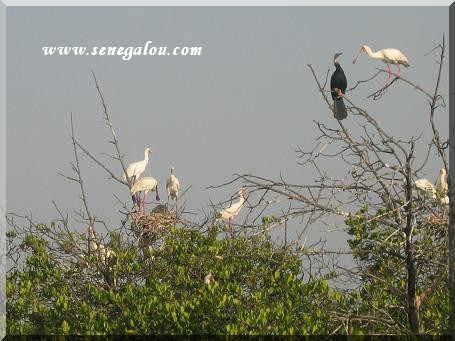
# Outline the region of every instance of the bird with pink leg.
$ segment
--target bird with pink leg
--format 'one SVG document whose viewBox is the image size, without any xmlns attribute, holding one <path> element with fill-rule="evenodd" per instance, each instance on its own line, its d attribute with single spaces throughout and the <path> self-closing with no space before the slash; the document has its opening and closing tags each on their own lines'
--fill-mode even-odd
<svg viewBox="0 0 455 341">
<path fill-rule="evenodd" d="M 382 89 L 383 90 L 390 84 L 390 80 L 393 73 L 391 72 L 390 64 L 397 65 L 398 71 L 396 75 L 401 77 L 401 73 L 400 64 L 406 67 L 410 67 L 410 63 L 407 57 L 400 50 L 393 48 L 387 48 L 374 52 L 373 52 L 369 46 L 363 45 L 360 50 L 356 57 L 352 62 L 355 63 L 362 52 L 365 52 L 369 57 L 383 61 L 387 66 L 388 72 L 388 76 L 385 84 Z"/>
</svg>

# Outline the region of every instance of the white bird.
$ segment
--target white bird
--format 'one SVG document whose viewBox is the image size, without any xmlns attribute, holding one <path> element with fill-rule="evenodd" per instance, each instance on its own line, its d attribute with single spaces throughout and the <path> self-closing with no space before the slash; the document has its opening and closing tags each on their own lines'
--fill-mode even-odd
<svg viewBox="0 0 455 341">
<path fill-rule="evenodd" d="M 169 197 L 173 200 L 177 202 L 180 185 L 178 178 L 174 175 L 175 167 L 171 167 L 170 176 L 167 181 L 166 186 L 167 191 L 168 195 L 168 199 L 169 201 Z"/>
<path fill-rule="evenodd" d="M 215 281 L 215 277 L 211 274 L 207 274 L 204 278 L 204 283 L 207 284 L 211 283 L 211 282 Z"/>
<path fill-rule="evenodd" d="M 126 173 L 133 183 L 137 180 L 144 171 L 149 161 L 149 154 L 153 154 L 150 148 L 146 148 L 144 151 L 144 158 L 142 161 L 134 162 L 127 166 Z M 124 173 L 122 178 L 124 182 L 125 180 L 126 182 L 126 176 Z"/>
<path fill-rule="evenodd" d="M 448 187 L 446 176 L 447 174 L 445 168 L 441 168 L 440 173 L 439 171 L 439 176 L 436 182 L 436 185 L 426 179 L 419 179 L 414 182 L 416 188 L 422 191 L 427 193 L 431 193 L 433 199 L 439 198 L 439 203 L 446 205 L 449 203 L 449 199 L 447 195 Z"/>
<path fill-rule="evenodd" d="M 446 168 L 441 168 L 440 171 L 439 176 L 436 182 L 436 191 L 438 192 L 440 199 L 440 203 L 446 205 L 450 204 L 449 203 L 448 190 L 448 185 L 446 177 L 447 177 L 447 173 L 445 169 Z"/>
<path fill-rule="evenodd" d="M 369 57 L 381 60 L 387 64 L 388 72 L 388 77 L 383 89 L 387 86 L 389 81 L 391 77 L 391 73 L 390 64 L 397 65 L 398 69 L 398 77 L 400 74 L 400 65 L 404 65 L 405 67 L 409 67 L 410 65 L 408 58 L 399 50 L 394 48 L 387 48 L 374 52 L 373 52 L 369 46 L 365 45 L 360 49 L 360 51 L 356 57 L 352 62 L 355 63 L 360 54 L 363 52 L 367 53 Z"/>
<path fill-rule="evenodd" d="M 94 228 L 90 225 L 88 228 L 89 241 L 90 251 L 96 251 L 98 254 L 100 258 L 102 263 L 106 265 L 107 260 L 116 256 L 116 253 L 110 248 L 97 241 L 97 239 Z"/>
<path fill-rule="evenodd" d="M 432 195 L 432 198 L 435 199 L 436 197 L 436 188 L 434 184 L 428 180 L 426 179 L 419 179 L 414 182 L 416 188 L 424 192 L 433 194 Z"/>
<path fill-rule="evenodd" d="M 141 203 L 144 215 L 145 213 L 145 198 L 149 191 L 156 192 L 156 200 L 159 201 L 160 199 L 158 192 L 158 182 L 155 178 L 151 177 L 143 177 L 135 182 L 131 189 L 132 198 L 134 203 L 137 203 L 141 209 Z M 138 192 L 143 192 L 143 198 L 140 198 L 140 195 L 137 195 Z"/>
<path fill-rule="evenodd" d="M 446 194 L 448 190 L 448 184 L 446 178 L 447 173 L 445 169 L 446 168 L 441 168 L 440 171 L 439 176 L 436 183 L 436 190 L 444 194 Z"/>
<path fill-rule="evenodd" d="M 242 187 L 238 192 L 239 200 L 231 205 L 231 206 L 225 209 L 221 210 L 218 214 L 219 217 L 224 220 L 228 219 L 229 224 L 229 228 L 233 228 L 231 223 L 233 218 L 234 217 L 239 214 L 239 213 L 245 202 L 244 193 L 244 188 Z"/>
</svg>

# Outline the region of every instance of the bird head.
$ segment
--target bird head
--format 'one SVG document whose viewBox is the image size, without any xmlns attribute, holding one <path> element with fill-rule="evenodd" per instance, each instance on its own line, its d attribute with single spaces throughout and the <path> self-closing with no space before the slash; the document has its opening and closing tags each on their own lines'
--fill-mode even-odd
<svg viewBox="0 0 455 341">
<path fill-rule="evenodd" d="M 204 277 L 204 282 L 205 284 L 209 284 L 211 282 L 216 281 L 215 275 L 214 277 L 212 274 L 209 274 Z"/>
<path fill-rule="evenodd" d="M 340 56 L 344 53 L 342 52 L 338 53 L 337 52 L 334 56 L 333 60 L 334 64 L 337 64 L 338 62 L 338 60 L 337 60 L 339 56 Z"/>
<path fill-rule="evenodd" d="M 440 171 L 440 176 L 445 176 L 446 175 L 446 171 L 445 168 L 441 168 Z"/>
<path fill-rule="evenodd" d="M 147 154 L 150 154 L 155 155 L 150 148 L 146 148 L 144 152 Z"/>
<path fill-rule="evenodd" d="M 89 225 L 86 230 L 87 230 L 88 233 L 91 238 L 93 238 L 95 235 L 95 229 L 90 225 Z"/>
<path fill-rule="evenodd" d="M 354 65 L 355 64 L 359 56 L 362 52 L 366 52 L 366 48 L 368 48 L 368 46 L 364 45 L 363 45 L 360 50 L 359 52 L 353 61 Z"/>
</svg>

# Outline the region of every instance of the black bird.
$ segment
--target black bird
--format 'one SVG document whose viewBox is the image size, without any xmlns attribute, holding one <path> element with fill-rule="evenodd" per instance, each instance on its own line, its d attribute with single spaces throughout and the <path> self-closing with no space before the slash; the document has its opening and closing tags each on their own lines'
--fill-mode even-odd
<svg viewBox="0 0 455 341">
<path fill-rule="evenodd" d="M 339 64 L 337 58 L 343 53 L 336 53 L 334 56 L 334 62 L 335 70 L 331 77 L 331 81 L 330 85 L 331 89 L 331 95 L 334 102 L 334 115 L 336 119 L 341 120 L 347 118 L 347 111 L 342 97 L 345 93 L 347 86 L 347 80 L 343 70 Z"/>
</svg>

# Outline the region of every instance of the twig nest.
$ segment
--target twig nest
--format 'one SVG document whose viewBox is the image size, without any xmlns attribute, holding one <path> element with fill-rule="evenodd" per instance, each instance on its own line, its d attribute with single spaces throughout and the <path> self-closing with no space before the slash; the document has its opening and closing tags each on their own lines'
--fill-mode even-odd
<svg viewBox="0 0 455 341">
<path fill-rule="evenodd" d="M 133 221 L 131 227 L 137 236 L 142 247 L 150 246 L 152 247 L 157 241 L 161 240 L 166 236 L 169 229 L 174 226 L 176 221 L 175 216 L 171 214 L 167 211 L 157 212 L 152 212 L 149 214 L 138 213 L 133 217 Z"/>
<path fill-rule="evenodd" d="M 429 223 L 434 231 L 438 231 L 440 234 L 445 235 L 448 233 L 449 219 L 448 217 L 441 217 L 434 214 L 430 214 L 427 219 L 428 219 L 428 225 Z"/>
</svg>

